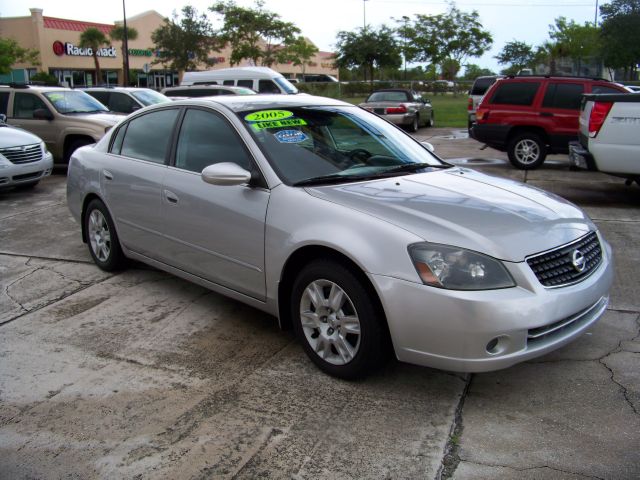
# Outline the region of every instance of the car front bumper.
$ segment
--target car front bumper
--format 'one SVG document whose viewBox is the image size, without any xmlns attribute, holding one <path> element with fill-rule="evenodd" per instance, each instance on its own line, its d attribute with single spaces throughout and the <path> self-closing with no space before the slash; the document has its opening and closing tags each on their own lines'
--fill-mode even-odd
<svg viewBox="0 0 640 480">
<path fill-rule="evenodd" d="M 7 161 L 0 162 L 0 188 L 13 187 L 38 181 L 51 174 L 53 167 L 53 158 L 51 153 L 47 152 L 42 159 L 34 162 L 19 164 L 14 164 Z"/>
<path fill-rule="evenodd" d="M 465 372 L 481 372 L 502 369 L 552 351 L 572 341 L 591 327 L 605 312 L 608 302 L 608 293 L 613 280 L 612 254 L 610 246 L 600 238 L 604 253 L 601 264 L 589 277 L 577 284 L 559 288 L 546 288 L 542 286 L 526 263 L 506 265 L 519 286 L 502 290 L 460 291 L 440 289 L 385 276 L 369 275 L 382 300 L 397 358 L 401 361 L 445 370 Z"/>
</svg>

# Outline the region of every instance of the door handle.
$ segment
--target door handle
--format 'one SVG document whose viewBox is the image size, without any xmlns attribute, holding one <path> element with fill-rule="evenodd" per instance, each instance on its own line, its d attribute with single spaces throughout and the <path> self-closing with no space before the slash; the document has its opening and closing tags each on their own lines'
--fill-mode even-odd
<svg viewBox="0 0 640 480">
<path fill-rule="evenodd" d="M 103 170 L 103 176 L 104 176 L 106 180 L 113 180 L 113 174 L 107 170 Z"/>
<path fill-rule="evenodd" d="M 166 201 L 172 204 L 177 204 L 179 200 L 177 196 L 172 192 L 168 190 L 163 191 Z"/>
<path fill-rule="evenodd" d="M 540 112 L 540 116 L 547 117 L 553 117 L 554 115 L 553 113 L 549 112 Z"/>
</svg>

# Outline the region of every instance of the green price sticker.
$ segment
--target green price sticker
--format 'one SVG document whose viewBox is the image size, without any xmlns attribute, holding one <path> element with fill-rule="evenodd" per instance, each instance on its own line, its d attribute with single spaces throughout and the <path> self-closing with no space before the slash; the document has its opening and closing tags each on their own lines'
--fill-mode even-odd
<svg viewBox="0 0 640 480">
<path fill-rule="evenodd" d="M 255 130 L 259 130 L 284 127 L 299 126 L 308 125 L 305 121 L 301 119 L 293 118 L 295 119 L 289 119 L 268 121 L 256 122 L 251 125 Z"/>
<path fill-rule="evenodd" d="M 244 119 L 249 122 L 274 121 L 288 118 L 293 116 L 292 112 L 284 110 L 265 110 L 263 111 L 255 112 L 245 116 Z"/>
<path fill-rule="evenodd" d="M 48 95 L 47 96 L 51 102 L 55 102 L 54 103 L 59 101 L 64 100 L 64 96 L 62 94 L 56 93 L 51 93 Z"/>
</svg>

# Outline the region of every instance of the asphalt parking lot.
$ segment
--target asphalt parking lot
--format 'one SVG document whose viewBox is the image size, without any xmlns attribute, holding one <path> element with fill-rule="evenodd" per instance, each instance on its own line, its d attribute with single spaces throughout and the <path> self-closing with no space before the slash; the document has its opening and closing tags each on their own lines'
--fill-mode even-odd
<svg viewBox="0 0 640 480">
<path fill-rule="evenodd" d="M 30 191 L 0 191 L 0 478 L 151 478 L 436 479 L 640 479 L 640 187 L 598 173 L 570 171 L 566 156 L 554 156 L 539 170 L 524 173 L 509 166 L 505 154 L 486 148 L 455 131 L 422 128 L 416 136 L 432 142 L 441 156 L 463 166 L 525 182 L 560 195 L 585 209 L 614 248 L 616 276 L 607 313 L 591 331 L 570 345 L 551 354 L 499 372 L 465 375 L 392 362 L 381 372 L 358 382 L 337 381 L 314 368 L 290 332 L 280 332 L 275 318 L 187 282 L 139 264 L 117 274 L 105 274 L 94 265 L 66 206 L 65 175 L 55 174 Z"/>
</svg>

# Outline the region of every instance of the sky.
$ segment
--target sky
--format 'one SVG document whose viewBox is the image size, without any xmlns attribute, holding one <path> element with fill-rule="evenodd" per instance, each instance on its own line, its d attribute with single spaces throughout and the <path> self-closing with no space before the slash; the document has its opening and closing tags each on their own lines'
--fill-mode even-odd
<svg viewBox="0 0 640 480">
<path fill-rule="evenodd" d="M 434 14 L 443 13 L 447 10 L 448 2 L 439 0 L 264 0 L 265 8 L 280 15 L 283 20 L 293 22 L 302 30 L 302 34 L 310 39 L 323 51 L 334 51 L 337 32 L 362 27 L 365 19 L 367 24 L 376 27 L 385 24 L 390 26 L 395 25 L 394 19 L 417 14 Z M 610 0 L 459 0 L 455 3 L 459 9 L 468 12 L 476 10 L 485 29 L 491 32 L 494 42 L 491 51 L 479 58 L 468 59 L 467 63 L 474 63 L 497 72 L 501 68 L 494 58 L 507 42 L 517 40 L 533 45 L 538 45 L 548 39 L 549 26 L 557 17 L 564 16 L 581 24 L 595 21 L 596 4 L 601 5 Z M 123 16 L 122 2 L 113 0 L 76 2 L 65 0 L 24 0 L 20 1 L 0 0 L 0 17 L 30 16 L 29 8 L 42 8 L 46 16 L 104 23 L 110 23 L 121 20 Z M 187 0 L 183 3 L 175 0 L 124 0 L 128 17 L 153 9 L 166 16 L 188 4 L 193 6 L 202 14 L 215 0 Z M 236 0 L 237 5 L 254 6 L 254 0 Z M 210 17 L 214 25 L 216 16 L 211 13 Z"/>
</svg>

